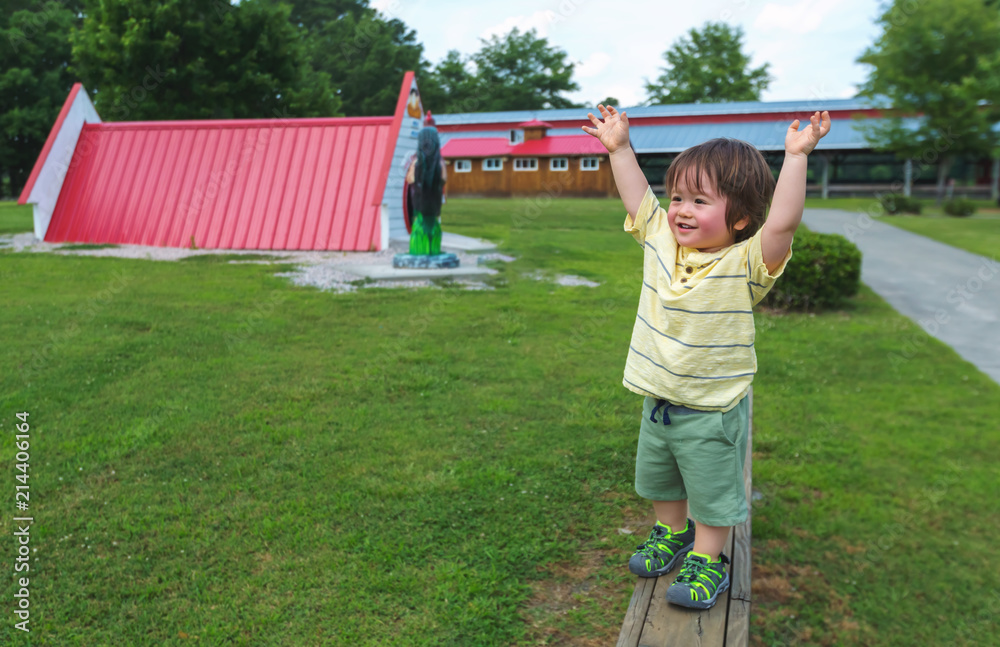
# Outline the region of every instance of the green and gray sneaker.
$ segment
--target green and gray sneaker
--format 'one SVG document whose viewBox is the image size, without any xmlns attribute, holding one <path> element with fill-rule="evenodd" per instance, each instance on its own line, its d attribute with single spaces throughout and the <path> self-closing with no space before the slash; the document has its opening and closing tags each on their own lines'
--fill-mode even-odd
<svg viewBox="0 0 1000 647">
<path fill-rule="evenodd" d="M 695 532 L 695 524 L 688 518 L 683 532 L 676 533 L 672 532 L 670 527 L 657 522 L 654 526 L 647 541 L 637 547 L 636 551 L 629 560 L 629 571 L 641 577 L 656 577 L 672 570 L 678 561 L 693 547 Z"/>
<path fill-rule="evenodd" d="M 699 609 L 707 609 L 713 607 L 719 594 L 728 590 L 731 581 L 724 565 L 731 563 L 726 555 L 720 554 L 720 561 L 710 561 L 710 556 L 690 551 L 687 556 L 675 581 L 667 590 L 666 597 L 668 601 L 681 606 Z"/>
</svg>

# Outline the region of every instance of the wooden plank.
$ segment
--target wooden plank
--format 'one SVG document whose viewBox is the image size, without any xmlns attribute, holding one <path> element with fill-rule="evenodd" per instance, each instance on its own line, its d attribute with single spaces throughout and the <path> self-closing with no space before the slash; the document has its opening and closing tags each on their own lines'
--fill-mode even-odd
<svg viewBox="0 0 1000 647">
<path fill-rule="evenodd" d="M 654 590 L 657 578 L 639 578 L 629 604 L 617 643 L 617 647 L 638 647 L 642 628 L 646 618 L 647 612 Z"/>
<path fill-rule="evenodd" d="M 725 647 L 749 647 L 749 619 L 751 604 L 751 583 L 752 561 L 751 557 L 752 513 L 745 522 L 734 529 L 734 544 L 732 553 L 730 602 Z M 749 395 L 748 434 L 744 472 L 745 491 L 748 505 L 752 503 L 752 438 L 753 416 L 753 395 L 752 387 Z"/>
</svg>

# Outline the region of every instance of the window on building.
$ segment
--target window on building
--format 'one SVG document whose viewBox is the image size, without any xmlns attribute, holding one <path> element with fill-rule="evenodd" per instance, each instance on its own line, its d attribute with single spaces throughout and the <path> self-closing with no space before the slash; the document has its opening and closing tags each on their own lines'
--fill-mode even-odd
<svg viewBox="0 0 1000 647">
<path fill-rule="evenodd" d="M 555 171 L 564 171 L 568 170 L 568 158 L 550 158 L 550 170 Z"/>
<path fill-rule="evenodd" d="M 515 145 L 524 141 L 524 134 L 523 130 L 510 129 L 509 134 L 509 141 L 511 145 Z"/>
<path fill-rule="evenodd" d="M 593 171 L 598 170 L 599 166 L 599 157 L 583 157 L 580 161 L 580 169 L 584 171 Z"/>
<path fill-rule="evenodd" d="M 514 171 L 536 171 L 538 168 L 538 162 L 537 158 L 518 158 L 514 160 Z"/>
<path fill-rule="evenodd" d="M 455 160 L 455 172 L 460 173 L 464 173 L 471 172 L 471 160 L 465 159 Z"/>
<path fill-rule="evenodd" d="M 500 158 L 485 158 L 482 163 L 482 167 L 484 171 L 501 171 L 503 167 L 503 160 Z"/>
</svg>

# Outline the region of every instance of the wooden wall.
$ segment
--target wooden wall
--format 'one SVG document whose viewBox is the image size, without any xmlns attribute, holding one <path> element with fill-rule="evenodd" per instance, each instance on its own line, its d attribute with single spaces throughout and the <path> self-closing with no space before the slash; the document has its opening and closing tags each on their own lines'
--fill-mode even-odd
<svg viewBox="0 0 1000 647">
<path fill-rule="evenodd" d="M 455 159 L 447 159 L 447 196 L 518 197 L 542 195 L 569 197 L 618 197 L 618 192 L 614 183 L 608 156 L 599 156 L 599 168 L 594 171 L 580 171 L 580 157 L 568 156 L 569 168 L 564 171 L 553 171 L 549 169 L 550 162 L 548 157 L 538 157 L 538 169 L 533 171 L 514 171 L 514 158 L 506 158 L 501 171 L 483 171 L 481 158 L 471 158 L 471 172 L 461 173 L 455 171 Z"/>
</svg>

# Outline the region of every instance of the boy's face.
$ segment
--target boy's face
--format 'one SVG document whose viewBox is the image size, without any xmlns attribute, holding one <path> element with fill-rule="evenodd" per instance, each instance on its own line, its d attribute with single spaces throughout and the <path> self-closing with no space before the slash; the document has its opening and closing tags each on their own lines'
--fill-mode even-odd
<svg viewBox="0 0 1000 647">
<path fill-rule="evenodd" d="M 725 197 L 717 194 L 704 172 L 701 177 L 702 190 L 698 192 L 694 187 L 689 187 L 682 172 L 670 195 L 670 205 L 668 209 L 668 223 L 679 244 L 703 252 L 715 252 L 733 244 L 735 240 L 735 233 L 730 233 L 726 225 L 726 213 L 727 201 Z M 745 219 L 736 225 L 736 229 L 742 229 L 749 221 Z"/>
</svg>

